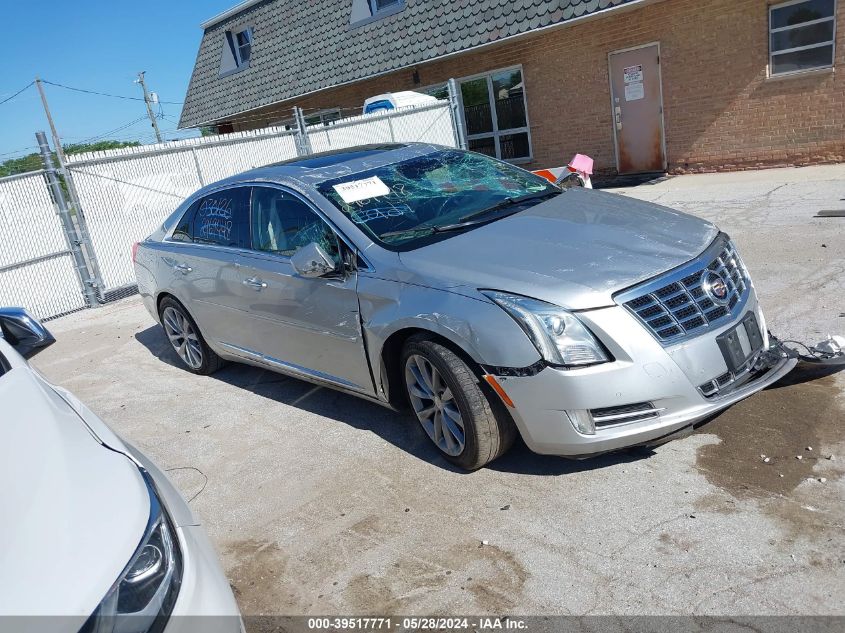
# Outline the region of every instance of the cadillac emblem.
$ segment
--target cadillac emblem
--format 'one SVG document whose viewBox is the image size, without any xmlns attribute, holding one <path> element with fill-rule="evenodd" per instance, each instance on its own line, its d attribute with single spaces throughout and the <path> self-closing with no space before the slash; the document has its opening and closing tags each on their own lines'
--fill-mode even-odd
<svg viewBox="0 0 845 633">
<path fill-rule="evenodd" d="M 718 305 L 726 305 L 729 301 L 729 289 L 723 277 L 714 271 L 709 271 L 705 273 L 702 285 L 704 292 Z"/>
</svg>

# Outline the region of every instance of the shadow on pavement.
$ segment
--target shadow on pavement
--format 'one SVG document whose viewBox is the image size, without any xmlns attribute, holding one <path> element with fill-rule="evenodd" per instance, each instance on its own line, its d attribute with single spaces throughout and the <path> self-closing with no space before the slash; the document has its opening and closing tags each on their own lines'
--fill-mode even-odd
<svg viewBox="0 0 845 633">
<path fill-rule="evenodd" d="M 347 424 L 357 429 L 370 431 L 417 458 L 457 474 L 469 474 L 445 460 L 433 445 L 420 426 L 408 412 L 396 412 L 360 398 L 267 370 L 239 363 L 231 363 L 209 377 L 269 399 Z M 618 464 L 636 461 L 653 455 L 653 450 L 645 447 L 637 447 L 584 460 L 574 460 L 561 457 L 534 454 L 519 438 L 510 451 L 487 467 L 497 471 L 540 476 L 554 476 L 598 469 Z M 171 366 L 181 369 L 183 365 L 158 325 L 136 332 L 135 339 L 155 357 Z"/>
</svg>

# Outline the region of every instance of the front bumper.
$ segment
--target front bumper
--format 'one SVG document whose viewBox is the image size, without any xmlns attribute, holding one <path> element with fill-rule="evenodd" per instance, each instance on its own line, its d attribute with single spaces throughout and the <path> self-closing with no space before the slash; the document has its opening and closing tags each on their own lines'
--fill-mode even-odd
<svg viewBox="0 0 845 633">
<path fill-rule="evenodd" d="M 496 376 L 515 406 L 511 412 L 525 442 L 534 452 L 577 457 L 594 455 L 631 446 L 658 442 L 765 388 L 791 371 L 797 361 L 784 358 L 744 383 L 720 395 L 705 397 L 698 387 L 726 373 L 727 366 L 716 340 L 717 336 L 735 327 L 748 312 L 755 313 L 763 336 L 763 350 L 770 348 L 764 319 L 752 289 L 740 317 L 697 337 L 670 347 L 661 346 L 628 311 L 618 306 L 580 313 L 579 317 L 608 347 L 616 360 L 610 363 L 577 369 L 564 370 L 547 367 L 533 376 Z M 645 403 L 651 404 L 656 413 L 652 417 L 597 427 L 594 434 L 580 433 L 574 426 L 568 413 L 580 411 L 582 416 L 596 410 L 604 410 Z"/>
</svg>

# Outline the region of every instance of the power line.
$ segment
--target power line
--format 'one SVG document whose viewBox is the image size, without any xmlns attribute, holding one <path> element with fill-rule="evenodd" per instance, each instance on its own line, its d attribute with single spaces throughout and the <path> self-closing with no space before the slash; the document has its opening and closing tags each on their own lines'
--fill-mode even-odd
<svg viewBox="0 0 845 633">
<path fill-rule="evenodd" d="M 69 86 L 41 79 L 43 83 L 69 90 L 88 94 L 135 101 L 144 101 L 144 98 L 126 96 L 124 95 L 117 95 L 79 88 Z M 160 103 L 174 105 L 182 105 L 184 102 L 160 101 Z"/>
<path fill-rule="evenodd" d="M 30 146 L 28 147 L 20 148 L 20 149 L 7 152 L 3 153 L 0 153 L 0 156 L 9 156 L 15 154 L 22 154 L 27 153 L 25 154 L 35 153 L 27 150 L 38 149 L 38 146 Z"/>
<path fill-rule="evenodd" d="M 81 145 L 90 143 L 94 141 L 99 140 L 116 133 L 124 130 L 146 119 L 146 117 L 142 116 L 119 127 L 104 133 L 96 135 L 73 144 L 74 145 Z"/>
<path fill-rule="evenodd" d="M 0 102 L 0 105 L 4 104 L 13 99 L 22 93 L 34 84 L 34 81 L 28 84 L 24 87 L 9 97 Z"/>
</svg>

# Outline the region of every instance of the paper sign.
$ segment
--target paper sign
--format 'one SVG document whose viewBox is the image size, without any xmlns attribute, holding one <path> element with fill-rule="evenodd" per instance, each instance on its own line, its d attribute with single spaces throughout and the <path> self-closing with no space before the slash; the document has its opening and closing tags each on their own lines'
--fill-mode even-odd
<svg viewBox="0 0 845 633">
<path fill-rule="evenodd" d="M 624 78 L 624 83 L 626 84 L 643 81 L 643 69 L 642 65 L 637 65 L 633 66 L 624 68 L 623 72 Z"/>
<path fill-rule="evenodd" d="M 389 195 L 390 191 L 389 187 L 377 176 L 373 176 L 369 178 L 333 185 L 333 187 L 345 203 L 349 204 L 363 200 Z"/>
<path fill-rule="evenodd" d="M 644 98 L 644 85 L 641 81 L 639 82 L 635 82 L 625 85 L 625 97 L 626 101 L 631 101 L 640 100 Z"/>
</svg>

